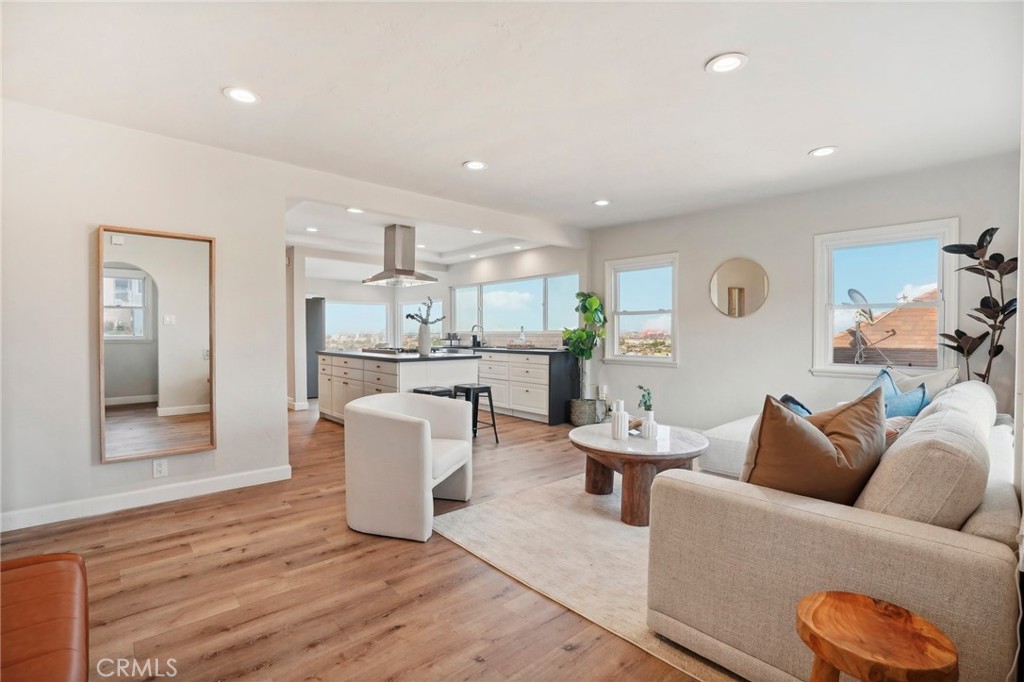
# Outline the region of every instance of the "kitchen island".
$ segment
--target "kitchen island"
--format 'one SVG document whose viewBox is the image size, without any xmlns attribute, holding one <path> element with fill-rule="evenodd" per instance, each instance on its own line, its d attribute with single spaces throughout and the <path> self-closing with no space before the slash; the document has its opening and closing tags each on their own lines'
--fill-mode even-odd
<svg viewBox="0 0 1024 682">
<path fill-rule="evenodd" d="M 415 353 L 390 354 L 359 351 L 340 351 L 326 350 L 317 352 L 319 368 L 318 396 L 320 416 L 343 423 L 345 405 L 353 399 L 372 394 L 394 392 L 410 392 L 417 387 L 437 385 L 446 386 L 462 383 L 474 383 L 478 381 L 479 357 L 473 354 L 436 353 L 426 358 Z"/>
<path fill-rule="evenodd" d="M 553 425 L 568 422 L 568 401 L 579 396 L 579 371 L 576 358 L 565 349 L 543 348 L 509 348 L 479 347 L 472 350 L 481 358 L 479 369 L 480 383 L 491 385 L 495 410 L 501 413 Z"/>
</svg>

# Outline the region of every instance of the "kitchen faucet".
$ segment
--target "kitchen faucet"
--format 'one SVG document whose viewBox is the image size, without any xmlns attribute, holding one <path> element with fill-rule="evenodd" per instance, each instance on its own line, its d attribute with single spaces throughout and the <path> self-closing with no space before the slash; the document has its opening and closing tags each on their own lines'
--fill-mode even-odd
<svg viewBox="0 0 1024 682">
<path fill-rule="evenodd" d="M 470 331 L 471 337 L 475 329 L 479 328 L 480 332 L 479 344 L 482 346 L 485 344 L 484 335 L 485 332 L 483 326 L 479 324 L 475 324 L 471 327 Z"/>
</svg>

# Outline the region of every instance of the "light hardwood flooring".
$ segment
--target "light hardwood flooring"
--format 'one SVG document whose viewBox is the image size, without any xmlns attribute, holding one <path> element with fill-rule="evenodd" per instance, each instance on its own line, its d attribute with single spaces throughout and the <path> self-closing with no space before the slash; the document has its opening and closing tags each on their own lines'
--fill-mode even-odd
<svg viewBox="0 0 1024 682">
<path fill-rule="evenodd" d="M 209 682 L 216 680 L 431 681 L 473 680 L 576 681 L 605 680 L 686 681 L 692 678 L 513 580 L 437 534 L 425 544 L 359 534 L 347 528 L 344 518 L 343 426 L 321 420 L 314 411 L 290 413 L 291 480 L 80 520 L 6 533 L 0 537 L 3 559 L 45 552 L 75 551 L 84 555 L 89 576 L 92 680 L 106 680 L 94 668 L 99 659 L 125 657 L 141 662 L 174 659 L 178 680 Z M 582 472 L 584 457 L 565 440 L 568 427 L 551 427 L 499 416 L 500 446 L 481 432 L 475 451 L 474 504 Z M 437 502 L 438 514 L 466 503 Z"/>
<path fill-rule="evenodd" d="M 156 403 L 147 403 L 118 406 L 106 406 L 105 411 L 105 426 L 106 452 L 108 457 L 123 457 L 161 450 L 205 445 L 211 442 L 211 420 L 209 412 L 159 417 Z"/>
</svg>

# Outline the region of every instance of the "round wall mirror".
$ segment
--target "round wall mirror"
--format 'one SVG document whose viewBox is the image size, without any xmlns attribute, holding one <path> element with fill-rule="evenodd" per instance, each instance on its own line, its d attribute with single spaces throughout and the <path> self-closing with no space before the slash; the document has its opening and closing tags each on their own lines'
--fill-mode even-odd
<svg viewBox="0 0 1024 682">
<path fill-rule="evenodd" d="M 711 278 L 710 287 L 710 298 L 715 307 L 723 314 L 730 317 L 744 317 L 751 314 L 760 308 L 767 298 L 769 285 L 766 272 L 757 262 L 744 258 L 734 258 L 720 265 Z"/>
</svg>

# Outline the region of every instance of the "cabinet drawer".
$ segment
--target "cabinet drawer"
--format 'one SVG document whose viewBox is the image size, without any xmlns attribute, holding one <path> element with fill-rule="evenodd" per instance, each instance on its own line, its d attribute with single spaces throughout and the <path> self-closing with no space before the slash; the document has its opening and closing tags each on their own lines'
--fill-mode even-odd
<svg viewBox="0 0 1024 682">
<path fill-rule="evenodd" d="M 320 363 L 319 368 L 319 373 L 323 375 L 331 376 L 333 368 L 331 364 L 327 363 Z"/>
<path fill-rule="evenodd" d="M 372 372 L 368 370 L 364 374 L 363 379 L 367 386 L 382 386 L 397 389 L 397 376 L 393 374 L 387 374 Z"/>
<path fill-rule="evenodd" d="M 548 392 L 546 388 L 527 384 L 509 383 L 509 406 L 516 409 L 546 414 L 548 406 Z"/>
<path fill-rule="evenodd" d="M 381 374 L 398 375 L 398 363 L 372 360 L 366 360 L 365 364 L 362 368 L 369 372 Z"/>
<path fill-rule="evenodd" d="M 331 360 L 332 360 L 331 356 L 324 355 L 322 354 L 318 354 L 318 359 L 321 366 L 327 365 L 331 365 Z"/>
<path fill-rule="evenodd" d="M 354 369 L 362 369 L 364 361 L 362 359 L 334 356 L 332 359 L 332 365 L 336 367 L 346 367 Z"/>
<path fill-rule="evenodd" d="M 522 365 L 512 362 L 509 366 L 508 375 L 510 380 L 517 381 L 541 384 L 547 386 L 549 381 L 548 376 L 548 367 L 543 367 L 527 365 Z"/>
<path fill-rule="evenodd" d="M 528 354 L 522 353 L 520 354 L 511 354 L 509 357 L 509 362 L 515 364 L 521 364 L 547 367 L 549 364 L 549 356 L 545 354 Z"/>
<path fill-rule="evenodd" d="M 397 392 L 397 389 L 393 387 L 383 386 L 377 386 L 368 383 L 364 384 L 363 393 L 364 396 L 386 393 L 393 393 Z"/>
<path fill-rule="evenodd" d="M 479 375 L 482 377 L 497 379 L 508 379 L 509 373 L 509 365 L 506 363 L 495 363 L 482 360 L 479 364 Z"/>
<path fill-rule="evenodd" d="M 508 354 L 504 353 L 484 352 L 477 352 L 477 355 L 480 357 L 482 362 L 499 363 L 508 363 Z"/>
<path fill-rule="evenodd" d="M 346 367 L 332 367 L 332 376 L 345 378 L 354 381 L 360 382 L 364 380 L 364 370 L 360 369 L 354 369 Z"/>
</svg>

